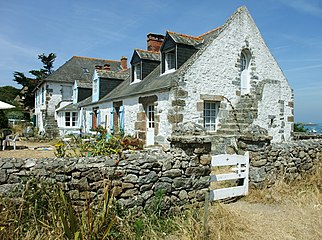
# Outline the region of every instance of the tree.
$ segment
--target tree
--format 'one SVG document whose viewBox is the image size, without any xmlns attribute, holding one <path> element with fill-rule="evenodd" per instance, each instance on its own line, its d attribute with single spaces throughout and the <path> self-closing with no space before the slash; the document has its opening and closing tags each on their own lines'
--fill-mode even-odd
<svg viewBox="0 0 322 240">
<path fill-rule="evenodd" d="M 303 123 L 294 123 L 294 132 L 307 132 L 307 131 L 304 126 Z"/>
<path fill-rule="evenodd" d="M 48 54 L 48 55 L 47 57 L 44 53 L 40 55 L 38 55 L 38 60 L 39 58 L 44 65 L 43 66 L 43 67 L 45 71 L 46 76 L 47 75 L 50 75 L 52 72 L 53 67 L 53 63 L 56 57 L 57 56 L 53 53 Z"/>
<path fill-rule="evenodd" d="M 0 87 L 0 101 L 3 101 L 11 104 L 15 104 L 14 101 L 15 97 L 19 94 L 20 90 L 12 86 L 3 86 L 5 87 Z"/>
<path fill-rule="evenodd" d="M 45 78 L 53 72 L 53 64 L 56 57 L 57 56 L 53 53 L 49 53 L 47 56 L 43 53 L 44 54 L 38 55 L 38 59 L 40 59 L 43 64 L 43 68 L 42 68 L 38 70 L 32 70 L 28 72 L 34 77 L 26 77 L 24 73 L 16 71 L 13 75 L 14 75 L 14 79 L 13 80 L 19 84 L 22 85 L 22 89 L 20 92 L 21 101 L 24 106 L 25 110 L 30 111 L 34 108 L 34 95 L 33 91 L 38 84 Z"/>
</svg>

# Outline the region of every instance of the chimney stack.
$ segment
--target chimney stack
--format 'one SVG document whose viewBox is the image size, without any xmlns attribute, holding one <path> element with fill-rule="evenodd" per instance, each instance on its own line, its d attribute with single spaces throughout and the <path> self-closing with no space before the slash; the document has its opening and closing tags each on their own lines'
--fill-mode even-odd
<svg viewBox="0 0 322 240">
<path fill-rule="evenodd" d="M 127 65 L 127 57 L 123 56 L 121 58 L 121 66 L 123 69 L 127 69 L 128 68 Z"/>
<path fill-rule="evenodd" d="M 109 64 L 104 64 L 104 65 L 103 69 L 109 71 L 111 70 L 111 68 Z"/>
<path fill-rule="evenodd" d="M 148 51 L 159 52 L 160 50 L 160 48 L 164 40 L 164 36 L 160 34 L 150 33 L 148 34 L 147 35 L 147 49 Z"/>
<path fill-rule="evenodd" d="M 96 64 L 95 69 L 100 70 L 102 69 L 102 66 L 101 65 L 97 65 Z"/>
</svg>

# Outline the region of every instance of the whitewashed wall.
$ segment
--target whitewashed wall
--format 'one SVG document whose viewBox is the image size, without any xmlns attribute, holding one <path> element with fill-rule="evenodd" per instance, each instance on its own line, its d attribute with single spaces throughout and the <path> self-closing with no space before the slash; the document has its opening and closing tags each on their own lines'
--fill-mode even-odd
<svg viewBox="0 0 322 240">
<path fill-rule="evenodd" d="M 240 86 L 236 85 L 236 81 L 239 77 L 239 67 L 235 65 L 240 57 L 241 52 L 247 45 L 252 54 L 252 58 L 255 68 L 251 70 L 257 78 L 256 80 L 252 79 L 250 84 L 253 86 L 264 80 L 276 80 L 281 83 L 274 86 L 274 90 L 268 90 L 271 86 L 265 86 L 262 100 L 259 104 L 259 118 L 254 122 L 262 127 L 267 128 L 268 115 L 274 115 L 279 116 L 280 113 L 278 100 L 286 101 L 284 114 L 292 117 L 292 108 L 288 107 L 287 103 L 292 101 L 292 91 L 286 79 L 274 58 L 271 54 L 254 22 L 250 16 L 246 11 L 242 10 L 230 19 L 223 31 L 205 50 L 198 53 L 196 60 L 187 71 L 184 77 L 188 94 L 186 101 L 187 106 L 183 112 L 184 121 L 198 121 L 200 113 L 197 112 L 196 106 L 196 102 L 200 101 L 200 94 L 222 95 L 226 97 L 235 105 L 241 98 L 235 93 L 240 90 Z M 274 141 L 280 141 L 282 133 L 278 133 L 277 128 L 276 130 L 270 129 Z M 292 123 L 285 121 L 285 130 L 289 131 L 285 135 L 287 140 L 290 135 L 290 131 Z M 277 126 L 281 126 L 281 120 L 278 118 Z"/>
</svg>

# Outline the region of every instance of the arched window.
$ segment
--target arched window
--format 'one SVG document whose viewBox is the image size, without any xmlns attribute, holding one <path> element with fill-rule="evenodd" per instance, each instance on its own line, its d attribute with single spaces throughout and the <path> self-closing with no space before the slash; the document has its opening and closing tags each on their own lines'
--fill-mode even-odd
<svg viewBox="0 0 322 240">
<path fill-rule="evenodd" d="M 245 70 L 247 67 L 247 60 L 248 60 L 244 52 L 242 52 L 241 55 L 241 71 Z"/>
<path fill-rule="evenodd" d="M 241 95 L 249 94 L 250 92 L 250 72 L 249 68 L 251 60 L 251 55 L 249 51 L 250 50 L 243 50 L 241 53 L 240 61 L 241 79 Z"/>
</svg>

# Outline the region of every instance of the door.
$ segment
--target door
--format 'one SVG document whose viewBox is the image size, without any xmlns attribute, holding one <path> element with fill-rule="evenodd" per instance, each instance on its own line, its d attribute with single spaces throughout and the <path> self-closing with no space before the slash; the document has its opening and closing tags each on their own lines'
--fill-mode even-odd
<svg viewBox="0 0 322 240">
<path fill-rule="evenodd" d="M 152 104 L 147 106 L 147 123 L 146 140 L 146 145 L 154 145 L 154 129 L 155 125 L 154 112 L 154 105 Z"/>
</svg>

